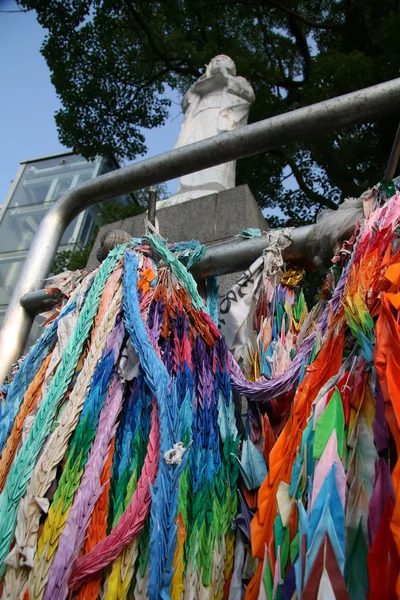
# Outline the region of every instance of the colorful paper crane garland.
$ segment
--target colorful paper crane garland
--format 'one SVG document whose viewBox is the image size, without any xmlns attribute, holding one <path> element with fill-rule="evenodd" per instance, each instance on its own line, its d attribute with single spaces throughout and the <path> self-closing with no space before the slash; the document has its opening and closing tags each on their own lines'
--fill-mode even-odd
<svg viewBox="0 0 400 600">
<path fill-rule="evenodd" d="M 3 460 L 4 485 L 0 500 L 3 515 L 8 517 L 1 521 L 2 594 L 4 598 L 66 598 L 71 592 L 82 598 L 168 597 L 180 598 L 182 590 L 222 597 L 229 583 L 233 565 L 234 539 L 231 523 L 236 515 L 239 438 L 234 416 L 227 349 L 213 321 L 206 312 L 194 280 L 176 256 L 201 258 L 202 252 L 198 243 L 180 244 L 171 251 L 161 240 L 150 235 L 139 249 L 115 248 L 86 287 L 71 301 L 22 364 L 9 389 L 4 424 L 10 431 L 11 414 L 21 411 L 33 418 L 33 427 L 23 435 L 11 427 L 11 435 L 21 445 L 12 462 Z M 43 388 L 35 392 L 36 403 L 26 402 L 37 372 Z M 72 330 L 65 347 L 64 330 Z"/>
<path fill-rule="evenodd" d="M 325 292 L 310 313 L 305 303 L 299 272 L 274 273 L 273 286 L 264 267 L 254 315 L 254 335 L 244 358 L 247 379 L 216 328 L 217 291 L 214 280 L 207 281 L 203 297 L 185 266 L 200 259 L 205 250 L 196 242 L 168 245 L 154 234 L 113 250 L 96 272 L 81 278 L 69 301 L 13 374 L 0 409 L 0 563 L 2 599 L 52 599 L 199 598 L 259 599 L 320 598 L 400 598 L 400 408 L 400 253 L 399 249 L 400 193 L 371 214 L 335 258 L 324 288 Z M 248 405 L 239 399 L 234 406 L 233 390 L 247 398 Z"/>
<path fill-rule="evenodd" d="M 293 352 L 285 374 L 270 381 L 260 409 L 252 412 L 254 439 L 259 431 L 264 432 L 264 453 L 268 466 L 268 475 L 258 491 L 258 510 L 251 523 L 252 554 L 260 559 L 257 571 L 246 591 L 247 599 L 305 598 L 395 598 L 400 596 L 400 515 L 399 463 L 397 459 L 400 446 L 399 378 L 400 262 L 398 228 L 400 221 L 400 196 L 398 192 L 386 205 L 374 211 L 350 244 L 351 250 L 344 261 L 337 261 L 332 275 L 340 277 L 332 298 L 308 338 L 314 345 L 307 344 L 307 338 Z M 293 388 L 290 410 L 282 414 L 288 393 L 273 398 L 278 382 L 288 375 Z M 276 327 L 272 359 L 265 350 L 264 337 L 261 331 L 260 369 L 262 374 L 265 354 L 271 366 L 282 342 Z M 265 419 L 269 426 L 279 434 L 276 442 L 266 448 Z M 254 389 L 253 398 L 260 399 L 261 393 Z M 300 359 L 304 365 L 299 377 Z M 286 325 L 286 331 L 292 331 L 292 325 Z M 275 293 L 276 302 L 281 297 Z"/>
</svg>

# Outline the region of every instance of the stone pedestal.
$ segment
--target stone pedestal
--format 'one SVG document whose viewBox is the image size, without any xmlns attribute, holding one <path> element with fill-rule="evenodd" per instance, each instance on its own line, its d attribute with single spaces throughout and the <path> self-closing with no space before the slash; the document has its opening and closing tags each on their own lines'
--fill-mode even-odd
<svg viewBox="0 0 400 600">
<path fill-rule="evenodd" d="M 160 234 L 170 242 L 176 242 L 195 239 L 206 245 L 212 245 L 230 240 L 244 229 L 251 227 L 265 231 L 269 227 L 247 184 L 230 189 L 194 199 L 175 205 L 162 207 L 164 200 L 157 204 L 157 215 Z M 98 265 L 96 253 L 99 242 L 105 232 L 114 229 L 120 229 L 125 231 L 133 237 L 141 237 L 145 232 L 144 218 L 144 214 L 103 226 L 100 230 L 86 267 L 92 269 Z M 220 278 L 220 295 L 224 295 L 230 288 L 237 278 L 237 274 L 231 274 Z"/>
</svg>

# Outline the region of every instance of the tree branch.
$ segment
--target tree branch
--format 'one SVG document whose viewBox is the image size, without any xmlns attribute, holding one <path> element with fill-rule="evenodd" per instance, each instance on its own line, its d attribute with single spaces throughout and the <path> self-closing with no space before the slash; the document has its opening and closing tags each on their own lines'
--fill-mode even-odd
<svg viewBox="0 0 400 600">
<path fill-rule="evenodd" d="M 169 72 L 170 69 L 167 67 L 162 69 L 154 74 L 153 73 L 154 65 L 153 68 L 149 74 L 148 74 L 146 79 L 141 83 L 136 83 L 136 90 L 133 97 L 130 102 L 136 101 L 140 93 L 146 88 L 154 84 L 158 79 L 162 81 L 162 77 Z M 132 82 L 125 78 L 119 77 L 124 82 L 125 86 L 129 87 L 133 86 Z"/>
<path fill-rule="evenodd" d="M 199 29 L 204 42 L 206 45 L 208 42 L 208 40 L 205 28 L 204 29 L 204 24 L 201 16 L 201 12 L 197 10 L 196 13 L 199 25 Z"/>
<path fill-rule="evenodd" d="M 223 0 L 216 5 L 229 5 L 240 4 L 264 7 L 269 5 L 280 10 L 286 14 L 295 18 L 300 21 L 305 25 L 313 29 L 334 30 L 342 28 L 345 25 L 341 23 L 328 22 L 326 23 L 313 21 L 305 17 L 301 14 L 283 5 L 277 0 L 264 0 L 260 1 L 254 0 Z"/>
<path fill-rule="evenodd" d="M 316 22 L 308 19 L 299 13 L 283 5 L 277 0 L 264 0 L 264 2 L 281 10 L 287 14 L 293 17 L 307 26 L 314 29 L 324 29 L 331 30 L 343 28 L 343 24 L 339 23 L 329 23 Z"/>
<path fill-rule="evenodd" d="M 152 32 L 145 21 L 140 14 L 135 8 L 131 1 L 132 0 L 124 0 L 130 14 L 135 21 L 142 29 L 145 34 L 151 49 L 154 53 L 157 56 L 172 70 L 177 73 L 184 75 L 199 77 L 200 73 L 198 69 L 188 63 L 190 61 L 185 61 L 188 66 L 176 65 L 172 64 L 175 62 L 182 62 L 181 59 L 174 58 L 174 59 L 168 57 L 166 49 L 161 50 L 154 39 Z"/>
<path fill-rule="evenodd" d="M 308 186 L 299 168 L 296 163 L 292 158 L 282 151 L 274 150 L 269 153 L 277 158 L 278 162 L 283 166 L 289 166 L 292 172 L 292 174 L 295 178 L 300 190 L 308 196 L 308 198 L 317 204 L 332 209 L 337 209 L 337 205 L 333 202 Z"/>
<path fill-rule="evenodd" d="M 278 81 L 277 85 L 284 88 L 288 90 L 298 89 L 302 87 L 305 83 L 305 79 L 298 81 L 291 79 L 283 79 L 285 80 Z"/>
<path fill-rule="evenodd" d="M 303 58 L 304 62 L 304 80 L 306 81 L 309 79 L 312 59 L 311 58 L 304 26 L 297 18 L 292 16 L 288 16 L 289 29 L 296 41 L 296 45 L 298 49 L 300 54 Z"/>
<path fill-rule="evenodd" d="M 284 88 L 287 90 L 300 89 L 304 84 L 309 74 L 309 70 L 311 61 L 311 57 L 309 53 L 307 43 L 305 37 L 302 41 L 304 45 L 305 42 L 307 50 L 305 56 L 303 55 L 306 64 L 305 69 L 305 76 L 303 80 L 299 81 L 293 80 L 290 73 L 291 69 L 289 67 L 289 77 L 286 76 L 285 70 L 278 52 L 274 43 L 263 21 L 263 15 L 260 13 L 259 6 L 253 10 L 262 34 L 264 50 L 267 56 L 271 61 L 277 63 L 279 72 L 282 79 L 277 82 L 278 87 Z M 272 49 L 273 53 L 269 50 Z"/>
<path fill-rule="evenodd" d="M 257 21 L 262 33 L 263 39 L 264 50 L 268 58 L 272 61 L 274 60 L 269 48 L 272 47 L 275 53 L 275 59 L 278 65 L 278 68 L 282 78 L 285 79 L 285 71 L 281 60 L 272 41 L 268 31 L 264 24 L 262 15 L 260 15 L 260 11 L 258 7 L 255 9 L 255 13 Z"/>
<path fill-rule="evenodd" d="M 248 6 L 252 6 L 265 7 L 267 4 L 281 10 L 287 14 L 293 16 L 307 26 L 313 29 L 334 30 L 344 27 L 344 23 L 327 22 L 327 23 L 313 21 L 299 13 L 283 5 L 276 0 L 221 0 L 221 1 L 203 5 L 201 9 L 205 10 L 209 7 L 213 8 L 217 7 L 230 5 L 231 6 L 237 4 Z M 197 12 L 197 8 L 190 9 L 186 7 L 186 12 Z M 176 12 L 175 10 L 170 12 Z"/>
</svg>

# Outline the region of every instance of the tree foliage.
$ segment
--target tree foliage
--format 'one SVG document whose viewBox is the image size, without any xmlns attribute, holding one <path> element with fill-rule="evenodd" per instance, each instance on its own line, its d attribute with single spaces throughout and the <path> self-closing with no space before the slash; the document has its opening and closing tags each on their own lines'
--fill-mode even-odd
<svg viewBox="0 0 400 600">
<path fill-rule="evenodd" d="M 256 101 L 249 115 L 252 122 L 399 76 L 400 46 L 397 39 L 400 28 L 400 12 L 397 0 L 18 0 L 22 8 L 36 10 L 39 22 L 49 30 L 42 51 L 52 73 L 52 81 L 63 104 L 56 118 L 61 142 L 87 157 L 113 152 L 130 160 L 146 152 L 144 129 L 162 126 L 168 114 L 169 102 L 165 97 L 166 86 L 184 92 L 202 73 L 204 64 L 218 53 L 228 54 L 235 60 L 239 74 L 248 78 L 256 92 Z M 282 209 L 285 220 L 295 225 L 313 220 L 320 207 L 334 208 L 344 197 L 357 195 L 382 177 L 400 114 L 399 109 L 397 116 L 336 132 L 315 140 L 291 145 L 238 163 L 238 182 L 249 184 L 262 207 Z M 286 184 L 291 174 L 295 178 L 295 190 L 288 189 Z"/>
</svg>

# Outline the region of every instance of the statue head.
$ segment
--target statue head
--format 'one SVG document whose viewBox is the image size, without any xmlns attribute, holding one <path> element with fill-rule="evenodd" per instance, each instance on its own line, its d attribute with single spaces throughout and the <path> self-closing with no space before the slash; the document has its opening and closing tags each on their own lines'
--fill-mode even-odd
<svg viewBox="0 0 400 600">
<path fill-rule="evenodd" d="M 206 73 L 210 75 L 225 68 L 230 75 L 236 76 L 236 67 L 234 62 L 229 56 L 221 54 L 223 55 L 218 55 L 213 58 L 207 66 Z"/>
</svg>

